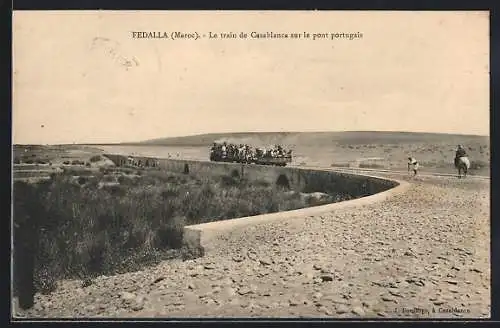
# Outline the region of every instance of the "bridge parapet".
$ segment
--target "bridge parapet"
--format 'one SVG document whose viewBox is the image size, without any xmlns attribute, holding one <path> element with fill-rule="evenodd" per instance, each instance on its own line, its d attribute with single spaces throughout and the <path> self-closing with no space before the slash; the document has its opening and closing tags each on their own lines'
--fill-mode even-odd
<svg viewBox="0 0 500 328">
<path fill-rule="evenodd" d="M 297 191 L 306 192 L 344 193 L 350 195 L 355 198 L 371 195 L 390 189 L 398 185 L 398 183 L 394 181 L 376 177 L 342 172 L 337 172 L 331 169 L 317 169 L 290 167 L 282 167 L 261 165 L 203 161 L 168 159 L 154 159 L 156 164 L 161 169 L 168 171 L 180 173 L 187 173 L 204 176 L 225 175 L 247 179 L 251 181 L 262 180 L 272 185 L 277 185 Z M 112 160 L 118 166 L 127 165 L 127 156 L 120 155 L 106 154 L 105 156 Z M 145 157 L 133 157 L 144 161 L 153 159 Z"/>
</svg>

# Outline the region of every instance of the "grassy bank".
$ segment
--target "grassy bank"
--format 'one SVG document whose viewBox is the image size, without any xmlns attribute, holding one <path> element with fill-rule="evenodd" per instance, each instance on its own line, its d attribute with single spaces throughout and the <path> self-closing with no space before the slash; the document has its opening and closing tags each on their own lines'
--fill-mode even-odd
<svg viewBox="0 0 500 328">
<path fill-rule="evenodd" d="M 158 170 L 116 169 L 89 170 L 82 169 L 66 169 L 62 174 L 52 174 L 51 179 L 35 184 L 16 182 L 14 186 L 14 223 L 22 227 L 24 222 L 35 219 L 39 225 L 39 238 L 36 257 L 35 284 L 40 292 L 49 292 L 55 288 L 55 282 L 61 278 L 77 278 L 86 279 L 94 276 L 134 270 L 169 257 L 197 256 L 182 248 L 183 227 L 186 225 L 307 207 L 312 203 L 298 193 L 285 192 L 262 181 L 249 182 L 230 176 L 199 178 L 191 175 L 170 173 Z M 336 196 L 335 201 L 344 200 Z"/>
</svg>

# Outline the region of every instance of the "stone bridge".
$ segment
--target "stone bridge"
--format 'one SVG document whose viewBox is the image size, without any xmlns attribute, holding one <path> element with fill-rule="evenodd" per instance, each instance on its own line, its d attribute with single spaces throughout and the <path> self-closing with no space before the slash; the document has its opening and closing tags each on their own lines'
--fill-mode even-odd
<svg viewBox="0 0 500 328">
<path fill-rule="evenodd" d="M 331 170 L 324 170 L 289 167 L 284 167 L 250 164 L 215 162 L 171 159 L 159 159 L 133 156 L 135 160 L 144 163 L 152 163 L 160 168 L 172 172 L 191 174 L 199 176 L 206 176 L 223 175 L 247 179 L 251 181 L 259 180 L 296 191 L 307 192 L 343 193 L 348 194 L 356 198 L 370 195 L 387 190 L 396 186 L 398 182 L 380 178 L 347 173 L 336 172 Z M 106 156 L 118 166 L 128 166 L 129 156 L 106 154 Z"/>
</svg>

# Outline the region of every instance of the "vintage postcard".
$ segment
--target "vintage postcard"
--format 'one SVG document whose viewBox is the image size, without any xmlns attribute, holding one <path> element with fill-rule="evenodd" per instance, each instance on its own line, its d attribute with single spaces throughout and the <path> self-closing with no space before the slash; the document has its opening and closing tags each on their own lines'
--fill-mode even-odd
<svg viewBox="0 0 500 328">
<path fill-rule="evenodd" d="M 55 318 L 337 318 L 490 318 L 490 197 L 489 12 L 471 11 L 18 11 L 13 13 L 13 273 L 12 316 L 19 319 Z"/>
</svg>

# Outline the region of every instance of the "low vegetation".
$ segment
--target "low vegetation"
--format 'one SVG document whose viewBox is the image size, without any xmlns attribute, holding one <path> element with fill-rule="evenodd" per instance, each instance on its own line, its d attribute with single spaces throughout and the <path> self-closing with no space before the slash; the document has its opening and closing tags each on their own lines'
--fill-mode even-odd
<svg viewBox="0 0 500 328">
<path fill-rule="evenodd" d="M 178 174 L 152 169 L 143 170 L 133 169 L 102 168 L 93 170 L 82 167 L 65 169 L 63 173 L 53 173 L 50 179 L 34 185 L 16 181 L 14 187 L 14 222 L 21 226 L 31 214 L 40 226 L 35 275 L 37 290 L 48 293 L 54 289 L 58 278 L 74 278 L 87 279 L 100 274 L 110 274 L 138 269 L 149 263 L 154 263 L 166 257 L 190 255 L 182 247 L 183 227 L 187 224 L 193 224 L 300 208 L 319 204 L 310 202 L 298 193 L 289 192 L 270 185 L 264 181 L 245 181 L 236 176 L 198 177 L 188 174 Z M 32 206 L 38 207 L 35 214 L 29 212 Z M 342 201 L 341 197 L 334 197 L 334 201 Z"/>
<path fill-rule="evenodd" d="M 375 163 L 360 163 L 359 166 L 361 168 L 379 169 L 385 169 L 386 167 L 384 165 Z"/>
</svg>

